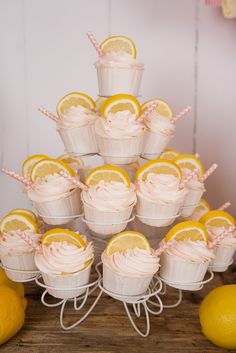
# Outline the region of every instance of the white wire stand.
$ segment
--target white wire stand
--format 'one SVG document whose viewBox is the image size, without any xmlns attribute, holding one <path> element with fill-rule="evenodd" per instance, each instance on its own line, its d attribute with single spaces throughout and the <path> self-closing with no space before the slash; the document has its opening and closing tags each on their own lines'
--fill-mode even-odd
<svg viewBox="0 0 236 353">
<path fill-rule="evenodd" d="M 52 227 L 61 226 L 66 225 L 71 222 L 77 219 L 82 217 L 83 215 L 82 213 L 80 214 L 64 216 L 50 216 L 44 215 L 38 212 L 37 211 L 38 216 L 42 219 L 45 225 Z"/>
<path fill-rule="evenodd" d="M 121 295 L 110 291 L 103 287 L 103 281 L 102 276 L 99 281 L 99 286 L 100 290 L 114 299 L 122 302 L 129 320 L 131 324 L 134 329 L 140 336 L 145 337 L 149 336 L 150 330 L 150 314 L 155 315 L 160 315 L 163 310 L 163 305 L 161 300 L 158 294 L 162 291 L 162 283 L 158 277 L 154 277 L 148 289 L 145 293 L 138 295 Z M 144 331 L 139 328 L 135 321 L 141 318 L 142 308 L 143 308 L 146 324 Z M 102 263 L 100 262 L 96 267 L 97 271 L 101 274 L 99 268 Z M 133 315 L 131 314 L 130 307 L 133 311 Z M 136 320 L 132 317 L 135 316 Z"/>
<path fill-rule="evenodd" d="M 6 273 L 9 278 L 14 281 L 23 283 L 34 281 L 39 274 L 41 272 L 37 270 L 24 270 L 20 269 L 10 268 L 2 264 L 4 263 L 0 262 L 0 266 Z"/>
<path fill-rule="evenodd" d="M 130 155 L 108 155 L 101 152 L 98 152 L 98 155 L 102 157 L 105 162 L 106 163 L 111 165 L 116 164 L 114 165 L 119 165 L 130 164 L 137 161 L 140 156 L 140 154 Z"/>
</svg>

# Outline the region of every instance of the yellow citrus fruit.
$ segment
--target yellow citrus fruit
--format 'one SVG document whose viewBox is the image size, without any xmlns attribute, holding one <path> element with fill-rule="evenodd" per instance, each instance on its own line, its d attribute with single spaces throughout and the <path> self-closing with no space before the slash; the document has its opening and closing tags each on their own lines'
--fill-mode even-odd
<svg viewBox="0 0 236 353">
<path fill-rule="evenodd" d="M 47 158 L 47 156 L 42 154 L 35 154 L 30 156 L 23 162 L 22 169 L 22 175 L 25 177 L 30 177 L 31 171 L 33 167 L 35 164 L 36 163 L 42 159 Z"/>
<path fill-rule="evenodd" d="M 86 244 L 82 237 L 78 234 L 72 231 L 64 229 L 59 228 L 55 228 L 48 231 L 44 233 L 41 239 L 41 243 L 46 246 L 48 246 L 53 242 L 61 242 L 66 241 L 67 243 L 76 245 L 78 247 L 86 248 Z"/>
<path fill-rule="evenodd" d="M 30 217 L 27 215 L 23 213 L 11 213 L 7 215 L 1 220 L 0 227 L 0 232 L 3 233 L 7 233 L 11 231 L 22 230 L 20 231 L 25 231 L 27 230 L 35 232 L 39 232 L 36 222 Z"/>
<path fill-rule="evenodd" d="M 112 237 L 107 246 L 105 250 L 108 255 L 112 255 L 113 253 L 118 252 L 122 253 L 129 249 L 139 248 L 145 250 L 150 250 L 150 245 L 148 239 L 142 234 L 138 232 L 132 231 L 126 231 L 121 233 L 120 233 Z"/>
<path fill-rule="evenodd" d="M 111 52 L 118 52 L 122 51 L 125 52 L 135 58 L 136 58 L 136 48 L 134 43 L 129 37 L 125 36 L 111 36 L 107 38 L 100 44 L 100 47 L 102 50 L 104 54 Z"/>
<path fill-rule="evenodd" d="M 94 168 L 91 172 L 89 172 L 85 179 L 85 184 L 89 186 L 93 186 L 98 184 L 101 181 L 112 182 L 112 181 L 116 182 L 120 182 L 126 184 L 128 188 L 130 185 L 130 179 L 128 175 L 123 169 L 116 166 L 102 166 Z"/>
<path fill-rule="evenodd" d="M 102 106 L 101 109 L 101 114 L 103 118 L 107 117 L 108 113 L 114 113 L 127 110 L 134 114 L 138 117 L 140 115 L 141 107 L 140 109 L 140 104 L 136 98 L 134 96 L 126 94 L 117 94 L 108 98 Z"/>
<path fill-rule="evenodd" d="M 95 109 L 95 104 L 92 98 L 86 94 L 85 93 L 77 92 L 72 92 L 62 97 L 58 103 L 56 108 L 58 116 L 61 117 L 72 107 L 81 106 L 88 109 L 93 110 Z"/>
<path fill-rule="evenodd" d="M 82 159 L 78 157 L 76 157 L 70 154 L 62 154 L 64 155 L 60 155 L 57 159 L 58 159 L 69 165 L 73 170 L 78 170 L 79 168 L 84 166 L 84 163 Z"/>
<path fill-rule="evenodd" d="M 1 267 L 0 269 L 0 286 L 4 284 L 11 288 L 15 290 L 15 291 L 18 295 L 18 296 L 23 298 L 25 293 L 24 287 L 23 283 L 15 282 L 8 278 L 5 272 Z"/>
<path fill-rule="evenodd" d="M 157 102 L 155 103 L 159 103 L 158 104 L 156 108 L 156 111 L 161 115 L 171 119 L 173 116 L 172 110 L 166 102 L 159 98 L 154 98 L 144 103 L 141 108 L 142 112 L 144 112 L 150 105 L 151 104 Z"/>
<path fill-rule="evenodd" d="M 159 158 L 161 159 L 174 160 L 174 158 L 175 158 L 180 155 L 180 153 L 174 149 L 165 149 L 161 154 Z"/>
<path fill-rule="evenodd" d="M 16 214 L 24 214 L 28 216 L 35 222 L 37 222 L 37 217 L 33 211 L 27 209 L 21 208 L 16 208 L 12 210 L 8 213 L 13 214 L 13 213 Z"/>
<path fill-rule="evenodd" d="M 236 0 L 222 0 L 221 3 L 221 4 L 223 15 L 226 18 L 231 19 L 235 18 L 236 10 Z"/>
<path fill-rule="evenodd" d="M 173 160 L 182 170 L 184 168 L 189 170 L 192 171 L 195 169 L 197 169 L 202 176 L 205 172 L 204 167 L 201 162 L 195 155 L 187 154 L 182 154 L 178 156 Z"/>
<path fill-rule="evenodd" d="M 68 164 L 63 162 L 63 161 L 57 159 L 45 158 L 47 159 L 43 159 L 36 163 L 32 169 L 30 177 L 33 182 L 34 182 L 38 179 L 42 179 L 47 176 L 50 175 L 63 171 L 67 173 L 71 176 L 75 176 L 74 172 Z"/>
<path fill-rule="evenodd" d="M 180 168 L 173 162 L 169 160 L 161 159 L 155 159 L 157 160 L 152 160 L 147 162 L 140 167 L 137 171 L 136 176 L 136 181 L 145 181 L 149 173 L 164 174 L 170 174 L 180 179 L 181 179 L 182 175 Z"/>
<path fill-rule="evenodd" d="M 101 108 L 107 99 L 107 97 L 103 97 L 101 96 L 97 98 L 95 102 L 95 111 L 100 113 L 101 112 Z"/>
<path fill-rule="evenodd" d="M 204 299 L 200 306 L 199 314 L 200 322 L 203 334 L 214 344 L 223 348 L 232 350 L 236 349 L 236 284 L 231 284 L 218 287 L 211 291 Z"/>
<path fill-rule="evenodd" d="M 224 211 L 216 210 L 211 210 L 203 215 L 200 219 L 200 222 L 206 226 L 221 227 L 228 228 L 233 225 L 235 225 L 235 220 L 233 216 L 232 216 L 228 213 Z"/>
<path fill-rule="evenodd" d="M 179 241 L 189 240 L 196 241 L 203 241 L 207 242 L 208 240 L 208 234 L 206 229 L 200 222 L 194 221 L 186 221 L 180 223 L 176 225 L 166 234 L 165 239 L 166 242 L 172 239 Z"/>
<path fill-rule="evenodd" d="M 20 298 L 15 290 L 5 285 L 0 285 L 0 345 L 4 343 L 14 336 L 22 327 L 24 323 L 25 317 L 25 310 L 27 302 L 25 298 Z"/>
</svg>

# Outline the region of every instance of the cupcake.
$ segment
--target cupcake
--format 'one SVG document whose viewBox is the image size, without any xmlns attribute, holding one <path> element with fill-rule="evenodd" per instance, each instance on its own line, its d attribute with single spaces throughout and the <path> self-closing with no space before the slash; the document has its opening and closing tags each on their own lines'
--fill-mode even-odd
<svg viewBox="0 0 236 353">
<path fill-rule="evenodd" d="M 177 165 L 171 161 L 160 159 L 150 161 L 141 166 L 137 172 L 136 177 L 137 202 L 136 211 L 136 215 L 142 223 L 152 226 L 159 227 L 171 225 L 176 218 L 178 216 L 183 204 L 187 192 L 185 188 L 181 189 L 181 178 L 182 176 L 181 171 Z"/>
<path fill-rule="evenodd" d="M 0 258 L 7 275 L 11 280 L 21 282 L 27 281 L 34 278 L 38 271 L 34 259 L 35 249 L 26 242 L 25 238 L 32 239 L 35 243 L 39 242 L 41 236 L 36 223 L 30 216 L 19 212 L 11 212 L 1 220 L 0 231 L 1 231 L 0 238 Z"/>
<path fill-rule="evenodd" d="M 139 103 L 135 98 L 135 97 L 124 94 L 120 94 L 113 96 L 106 100 L 102 107 L 102 116 L 95 122 L 95 130 L 99 153 L 107 164 L 129 164 L 136 161 L 141 153 L 145 128 L 143 124 L 138 121 L 138 119 L 140 112 L 140 107 Z"/>
<path fill-rule="evenodd" d="M 144 119 L 144 123 L 146 127 L 146 130 L 144 135 L 144 139 L 142 153 L 143 158 L 148 159 L 153 159 L 158 157 L 164 150 L 174 135 L 175 131 L 175 125 L 171 120 L 173 115 L 171 110 L 167 103 L 159 99 L 153 99 L 143 104 L 142 108 L 142 112 L 145 112 L 146 109 L 151 105 L 149 104 L 158 103 L 157 107 Z"/>
<path fill-rule="evenodd" d="M 110 295 L 114 297 L 118 296 L 118 298 L 125 299 L 125 301 L 132 300 L 132 296 L 140 296 L 145 294 L 152 280 L 153 276 L 159 269 L 159 258 L 155 256 L 146 237 L 142 234 L 138 232 L 127 231 L 116 235 L 110 241 L 101 256 L 103 265 L 103 285 Z"/>
<path fill-rule="evenodd" d="M 161 154 L 159 158 L 164 159 L 171 160 L 173 161 L 176 157 L 180 155 L 181 153 L 174 149 L 165 149 Z"/>
<path fill-rule="evenodd" d="M 48 293 L 54 297 L 62 299 L 74 298 L 83 294 L 86 290 L 85 286 L 89 283 L 90 274 L 94 256 L 92 242 L 88 243 L 84 237 L 74 232 L 68 230 L 57 228 L 58 229 L 53 229 L 45 233 L 42 238 L 42 249 L 35 254 L 35 262 L 42 275 L 43 281 L 47 287 Z"/>
<path fill-rule="evenodd" d="M 215 258 L 211 262 L 209 267 L 212 271 L 217 272 L 222 272 L 226 271 L 233 261 L 234 256 L 236 248 L 236 232 L 234 231 L 218 242 L 215 248 Z M 214 241 L 215 237 L 219 236 L 221 234 L 230 227 L 235 225 L 235 219 L 228 213 L 224 211 L 213 210 L 206 213 L 201 217 L 200 222 L 203 223 L 206 228 L 207 229 L 210 241 Z"/>
<path fill-rule="evenodd" d="M 186 217 L 187 219 L 185 220 L 190 220 L 199 221 L 202 216 L 209 211 L 210 211 L 210 207 L 206 200 L 204 199 L 200 199 L 200 200 L 197 207 L 195 209 L 193 213 L 188 217 Z"/>
<path fill-rule="evenodd" d="M 57 113 L 59 118 L 57 122 L 57 130 L 59 133 L 64 144 L 66 152 L 70 153 L 83 154 L 97 153 L 97 147 L 94 130 L 94 125 L 98 115 L 95 111 L 95 103 L 90 97 L 83 93 L 73 92 L 75 93 L 70 93 L 63 97 L 59 102 L 57 106 Z"/>
<path fill-rule="evenodd" d="M 67 223 L 77 216 L 81 214 L 81 210 L 80 189 L 70 180 L 66 179 L 59 174 L 62 170 L 69 174 L 70 176 L 74 176 L 74 172 L 68 165 L 61 161 L 55 159 L 51 159 L 44 159 L 35 164 L 31 173 L 32 187 L 27 191 L 27 195 L 33 204 L 33 205 L 46 224 L 57 225 L 65 224 Z"/>
<path fill-rule="evenodd" d="M 84 220 L 90 230 L 100 235 L 100 237 L 106 237 L 118 233 L 123 230 L 124 230 L 132 214 L 133 208 L 136 202 L 136 195 L 134 185 L 130 183 L 130 179 L 125 171 L 118 167 L 112 166 L 102 166 L 94 169 L 89 173 L 85 180 L 85 184 L 88 186 L 88 190 L 83 190 L 81 197 L 83 203 L 84 215 Z"/>
<path fill-rule="evenodd" d="M 136 56 L 136 49 L 134 44 L 130 38 L 123 36 L 111 36 L 104 40 L 100 46 L 103 53 L 95 64 L 97 70 L 99 94 L 101 96 L 110 96 L 121 92 L 138 96 L 144 67 L 143 63 L 137 61 Z"/>
<path fill-rule="evenodd" d="M 194 221 L 187 221 L 178 224 L 171 229 L 166 235 L 163 241 L 163 243 L 173 240 L 173 246 L 160 255 L 160 276 L 163 281 L 170 286 L 178 289 L 191 290 L 197 290 L 201 289 L 204 278 L 210 263 L 214 258 L 214 251 L 209 249 L 207 244 L 208 238 L 207 230 L 201 223 Z"/>
</svg>

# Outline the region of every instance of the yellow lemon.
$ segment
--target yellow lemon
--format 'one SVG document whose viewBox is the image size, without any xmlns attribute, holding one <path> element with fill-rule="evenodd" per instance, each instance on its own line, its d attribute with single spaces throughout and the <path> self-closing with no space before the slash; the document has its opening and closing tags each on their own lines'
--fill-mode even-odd
<svg viewBox="0 0 236 353">
<path fill-rule="evenodd" d="M 176 224 L 166 235 L 165 238 L 166 243 L 167 242 L 173 239 L 177 241 L 183 241 L 187 240 L 196 241 L 203 241 L 207 242 L 208 240 L 208 234 L 205 227 L 199 222 L 193 221 L 187 221 Z"/>
<path fill-rule="evenodd" d="M 110 96 L 104 103 L 101 107 L 101 114 L 103 118 L 107 117 L 108 113 L 114 113 L 127 110 L 134 114 L 138 117 L 140 114 L 141 109 L 140 104 L 137 99 L 133 96 L 128 94 L 115 94 L 117 95 Z"/>
<path fill-rule="evenodd" d="M 145 250 L 150 250 L 150 245 L 148 239 L 142 234 L 138 232 L 132 231 L 126 231 L 118 234 L 112 237 L 107 246 L 105 250 L 108 255 L 112 255 L 113 253 L 118 252 L 122 253 L 126 251 L 128 249 L 132 249 L 137 248 Z"/>
<path fill-rule="evenodd" d="M 24 285 L 22 283 L 16 282 L 13 281 L 8 278 L 5 272 L 1 267 L 0 269 L 0 286 L 3 285 L 3 284 L 8 286 L 15 290 L 15 291 L 18 295 L 18 296 L 23 298 L 24 296 L 25 291 L 24 290 Z"/>
<path fill-rule="evenodd" d="M 107 38 L 100 44 L 100 47 L 102 50 L 104 54 L 111 52 L 118 52 L 122 51 L 127 53 L 128 54 L 129 54 L 135 58 L 136 56 L 136 48 L 134 43 L 129 37 L 125 36 L 111 36 Z"/>
<path fill-rule="evenodd" d="M 152 160 L 145 163 L 137 170 L 136 175 L 136 182 L 142 181 L 146 180 L 149 173 L 162 174 L 169 174 L 181 179 L 182 175 L 181 171 L 177 164 L 176 164 L 172 161 L 164 159 L 155 159 L 157 160 Z"/>
<path fill-rule="evenodd" d="M 100 181 L 113 182 L 111 181 L 120 182 L 126 184 L 128 188 L 130 185 L 130 179 L 127 173 L 122 168 L 115 166 L 102 166 L 94 168 L 86 177 L 85 180 L 85 184 L 89 186 L 97 185 Z"/>
<path fill-rule="evenodd" d="M 172 149 L 165 149 L 161 154 L 159 158 L 162 159 L 172 160 L 181 154 L 179 153 L 181 152 L 176 151 L 178 150 Z"/>
<path fill-rule="evenodd" d="M 95 103 L 91 97 L 84 93 L 78 92 L 72 92 L 62 97 L 58 103 L 56 108 L 58 116 L 61 117 L 73 106 L 77 107 L 79 105 L 90 110 L 94 110 L 95 108 Z"/>
<path fill-rule="evenodd" d="M 48 246 L 53 242 L 61 242 L 65 241 L 70 244 L 76 245 L 78 247 L 86 248 L 86 244 L 82 237 L 78 234 L 72 231 L 64 229 L 59 228 L 55 228 L 48 231 L 42 236 L 41 243 L 46 246 Z"/>
<path fill-rule="evenodd" d="M 150 105 L 150 104 L 154 103 L 158 103 L 157 107 L 156 108 L 157 113 L 158 113 L 163 116 L 168 118 L 172 119 L 173 115 L 172 111 L 170 107 L 166 102 L 159 98 L 154 98 L 144 103 L 141 108 L 143 113 Z"/>
<path fill-rule="evenodd" d="M 231 285 L 225 285 L 217 288 L 211 291 L 205 298 L 201 304 L 199 312 L 199 316 L 202 330 L 203 334 L 213 343 L 216 345 L 226 349 L 236 349 L 236 283 Z"/>
</svg>

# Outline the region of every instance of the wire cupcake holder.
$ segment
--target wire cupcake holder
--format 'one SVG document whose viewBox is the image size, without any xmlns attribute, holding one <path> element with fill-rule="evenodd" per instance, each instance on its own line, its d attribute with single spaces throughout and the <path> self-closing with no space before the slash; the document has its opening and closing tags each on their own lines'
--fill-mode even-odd
<svg viewBox="0 0 236 353">
<path fill-rule="evenodd" d="M 12 280 L 16 282 L 21 282 L 23 283 L 30 282 L 34 281 L 37 277 L 39 275 L 40 271 L 36 270 L 26 270 L 11 268 L 7 266 L 3 265 L 3 264 L 0 260 L 0 268 L 2 268 L 6 273 L 8 277 Z"/>
</svg>

